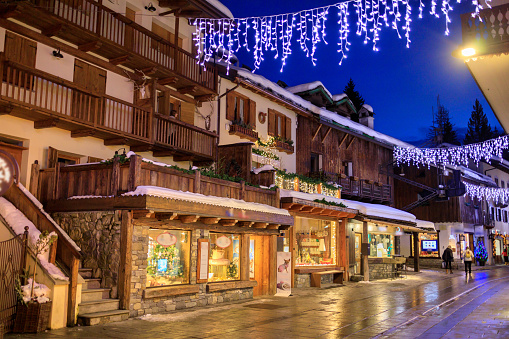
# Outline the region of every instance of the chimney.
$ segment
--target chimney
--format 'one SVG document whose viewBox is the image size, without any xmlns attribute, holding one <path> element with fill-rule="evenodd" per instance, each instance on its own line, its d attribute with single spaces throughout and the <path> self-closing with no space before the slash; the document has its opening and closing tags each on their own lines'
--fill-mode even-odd
<svg viewBox="0 0 509 339">
<path fill-rule="evenodd" d="M 374 129 L 374 116 L 373 109 L 370 105 L 364 104 L 360 110 L 359 111 L 359 123 L 366 126 L 371 129 Z"/>
</svg>

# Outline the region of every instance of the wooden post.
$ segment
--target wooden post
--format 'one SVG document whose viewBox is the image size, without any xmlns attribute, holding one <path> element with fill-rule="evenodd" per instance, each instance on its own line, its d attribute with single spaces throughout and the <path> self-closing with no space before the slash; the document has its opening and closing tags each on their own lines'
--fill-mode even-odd
<svg viewBox="0 0 509 339">
<path fill-rule="evenodd" d="M 153 79 L 152 81 L 151 96 L 152 100 L 151 101 L 151 107 L 149 115 L 148 134 L 149 141 L 152 143 L 155 142 L 156 137 L 155 136 L 155 132 L 157 129 L 155 114 L 157 111 L 157 79 Z"/>
<path fill-rule="evenodd" d="M 137 155 L 134 155 L 130 157 L 129 177 L 128 178 L 128 191 L 133 191 L 137 188 L 136 187 L 140 185 L 141 167 L 142 160 L 141 156 Z"/>
<path fill-rule="evenodd" d="M 23 252 L 21 260 L 21 267 L 20 273 L 23 273 L 26 267 L 26 261 L 28 253 L 28 243 L 29 227 L 25 225 L 24 230 L 25 230 L 23 236 L 22 240 L 23 242 Z M 23 274 L 24 275 L 20 275 L 22 285 L 27 283 L 26 278 L 22 278 L 26 275 Z"/>
<path fill-rule="evenodd" d="M 347 249 L 347 243 L 346 239 L 347 229 L 347 218 L 343 218 L 340 223 L 338 221 L 337 244 L 338 244 L 336 250 L 338 256 L 337 260 L 339 266 L 343 267 L 345 271 L 345 280 L 348 281 L 348 275 L 349 261 Z"/>
<path fill-rule="evenodd" d="M 419 272 L 419 256 L 420 254 L 418 246 L 419 245 L 419 241 L 418 232 L 413 232 L 413 243 L 414 263 L 414 272 Z"/>
<path fill-rule="evenodd" d="M 290 237 L 289 236 L 290 240 L 291 262 L 291 268 L 292 266 L 291 273 L 291 285 L 292 289 L 294 287 L 295 275 L 295 262 L 297 258 L 297 254 L 295 246 L 296 240 L 295 230 L 295 226 L 291 226 L 289 230 L 288 230 Z M 295 215 L 291 215 L 294 216 L 294 220 L 296 219 Z"/>
<path fill-rule="evenodd" d="M 67 325 L 71 327 L 75 325 L 76 321 L 76 314 L 77 284 L 78 278 L 79 260 L 73 256 L 71 262 L 69 269 L 70 273 L 68 299 Z"/>
<path fill-rule="evenodd" d="M 368 255 L 369 255 L 368 250 L 369 243 L 368 240 L 368 222 L 364 221 L 363 224 L 362 248 L 362 268 L 364 279 L 364 281 L 369 281 L 369 274 Z"/>
<path fill-rule="evenodd" d="M 239 196 L 239 200 L 244 200 L 245 194 L 245 181 L 243 180 L 241 181 L 240 182 L 240 187 Z"/>
<path fill-rule="evenodd" d="M 277 235 L 271 235 L 270 238 L 269 264 L 269 295 L 275 295 L 277 291 Z"/>
<path fill-rule="evenodd" d="M 276 192 L 275 197 L 275 203 L 274 207 L 281 208 L 280 201 L 280 188 L 278 187 L 276 187 L 275 192 Z"/>
<path fill-rule="evenodd" d="M 32 164 L 31 171 L 29 190 L 32 195 L 38 199 L 39 199 L 38 194 L 39 179 L 40 171 L 40 165 L 38 164 L 38 160 L 35 160 L 34 164 Z"/>
<path fill-rule="evenodd" d="M 194 188 L 194 193 L 201 193 L 201 173 L 199 170 L 195 170 Z"/>
<path fill-rule="evenodd" d="M 57 251 L 57 241 L 53 241 L 49 249 L 49 253 L 48 258 L 49 263 L 55 264 Z"/>
<path fill-rule="evenodd" d="M 244 281 L 248 281 L 250 280 L 249 275 L 249 266 L 250 258 L 249 260 L 250 241 L 250 237 L 247 233 L 242 235 L 241 246 L 241 250 L 242 252 L 240 258 L 241 256 L 240 269 L 240 280 Z"/>
<path fill-rule="evenodd" d="M 120 253 L 120 261 L 118 285 L 119 308 L 125 310 L 129 310 L 130 304 L 131 281 L 132 263 L 132 239 L 133 233 L 132 212 L 123 210 L 121 217 Z"/>
<path fill-rule="evenodd" d="M 60 173 L 61 163 L 57 162 L 55 168 L 54 176 L 53 189 L 53 197 L 52 195 L 53 200 L 58 200 L 59 196 L 59 188 L 60 182 L 59 184 L 60 177 Z"/>
<path fill-rule="evenodd" d="M 113 160 L 112 174 L 110 186 L 110 195 L 116 196 L 118 192 L 119 188 L 120 172 L 120 165 L 118 157 L 114 157 Z"/>
<path fill-rule="evenodd" d="M 179 15 L 175 16 L 175 33 L 174 37 L 175 57 L 175 71 L 180 74 L 182 74 L 181 69 L 181 65 L 180 58 L 181 54 L 179 50 L 178 42 L 179 28 Z"/>
</svg>

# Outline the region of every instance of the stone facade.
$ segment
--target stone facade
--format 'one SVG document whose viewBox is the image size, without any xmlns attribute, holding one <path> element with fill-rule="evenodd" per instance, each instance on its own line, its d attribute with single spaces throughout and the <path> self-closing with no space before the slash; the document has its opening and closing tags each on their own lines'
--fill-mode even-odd
<svg viewBox="0 0 509 339">
<path fill-rule="evenodd" d="M 294 287 L 296 288 L 311 287 L 311 274 L 307 273 L 305 274 L 295 274 L 294 277 Z M 325 274 L 321 276 L 321 283 L 324 284 L 332 284 L 333 282 L 333 275 L 331 274 Z"/>
<path fill-rule="evenodd" d="M 54 213 L 52 217 L 75 242 L 81 249 L 82 258 L 81 263 L 82 267 L 87 268 L 91 268 L 93 277 L 101 279 L 101 288 L 111 288 L 110 295 L 111 298 L 117 298 L 118 271 L 120 260 L 120 212 L 110 211 L 95 211 L 91 212 Z"/>
<path fill-rule="evenodd" d="M 419 258 L 419 266 L 420 268 L 429 269 L 442 269 L 442 259 L 440 258 L 421 258 L 423 257 Z M 451 265 L 453 270 L 464 270 L 464 264 L 463 262 L 456 259 L 455 260 Z M 413 268 L 414 266 L 414 259 L 415 258 L 411 257 L 407 259 L 407 266 Z M 472 265 L 476 265 L 475 260 Z"/>
<path fill-rule="evenodd" d="M 371 280 L 382 279 L 387 279 L 394 278 L 395 272 L 395 264 L 381 263 L 371 263 L 370 261 L 369 266 L 369 279 Z"/>
<path fill-rule="evenodd" d="M 195 307 L 200 307 L 213 304 L 248 299 L 253 299 L 253 287 L 246 288 L 227 290 L 210 293 L 206 291 L 206 284 L 199 284 L 199 292 L 197 293 L 151 298 L 145 298 L 144 293 L 146 288 L 147 280 L 148 249 L 149 239 L 149 227 L 135 225 L 133 231 L 132 258 L 131 293 L 130 298 L 130 316 L 135 317 L 147 314 L 153 314 Z M 209 238 L 209 230 L 195 230 L 190 233 L 192 238 L 191 245 L 191 251 L 190 284 L 195 286 L 197 278 L 197 268 L 198 244 L 197 240 L 200 238 Z"/>
</svg>

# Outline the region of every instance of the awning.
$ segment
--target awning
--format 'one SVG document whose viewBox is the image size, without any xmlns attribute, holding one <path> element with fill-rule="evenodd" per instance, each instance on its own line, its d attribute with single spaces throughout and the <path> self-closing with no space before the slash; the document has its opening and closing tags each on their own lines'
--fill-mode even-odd
<svg viewBox="0 0 509 339">
<path fill-rule="evenodd" d="M 417 219 L 416 222 L 417 229 L 418 228 L 425 232 L 434 233 L 436 233 L 435 225 L 433 222 L 422 220 Z"/>
<path fill-rule="evenodd" d="M 315 216 L 325 216 L 341 218 L 353 218 L 358 214 L 358 210 L 346 207 L 323 203 L 324 196 L 319 194 L 312 194 L 287 190 L 280 190 L 281 207 L 291 212 L 306 214 L 310 214 L 310 217 Z M 329 201 L 331 202 L 339 204 L 339 202 L 333 201 Z"/>
</svg>

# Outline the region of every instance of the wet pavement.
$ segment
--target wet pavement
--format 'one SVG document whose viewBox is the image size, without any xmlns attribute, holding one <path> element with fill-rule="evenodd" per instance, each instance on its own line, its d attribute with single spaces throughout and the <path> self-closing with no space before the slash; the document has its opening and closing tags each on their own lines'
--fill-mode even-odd
<svg viewBox="0 0 509 339">
<path fill-rule="evenodd" d="M 192 310 L 147 316 L 122 322 L 90 327 L 78 327 L 49 331 L 36 335 L 10 335 L 5 338 L 247 338 L 412 338 L 509 338 L 509 266 L 473 272 L 470 278 L 462 272 L 449 273 L 426 271 L 417 274 L 409 273 L 405 279 L 379 281 L 367 283 L 347 283 L 343 286 L 319 289 L 309 288 L 294 290 L 292 297 L 260 297 L 250 301 L 219 305 Z"/>
</svg>

